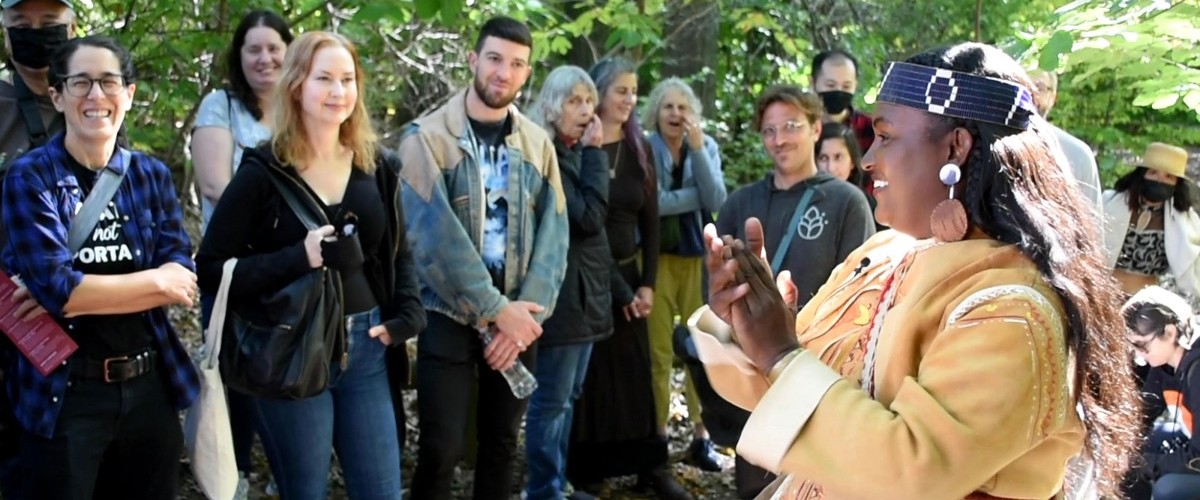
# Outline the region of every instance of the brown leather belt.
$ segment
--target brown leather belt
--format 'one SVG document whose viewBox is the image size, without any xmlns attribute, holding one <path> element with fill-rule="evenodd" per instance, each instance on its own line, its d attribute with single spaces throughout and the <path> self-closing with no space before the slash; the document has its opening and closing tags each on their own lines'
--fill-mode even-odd
<svg viewBox="0 0 1200 500">
<path fill-rule="evenodd" d="M 83 358 L 72 361 L 72 374 L 77 377 L 102 380 L 107 383 L 114 383 L 127 381 L 151 372 L 155 370 L 158 362 L 157 351 L 151 347 L 146 349 L 126 355 L 107 358 L 102 360 Z"/>
</svg>

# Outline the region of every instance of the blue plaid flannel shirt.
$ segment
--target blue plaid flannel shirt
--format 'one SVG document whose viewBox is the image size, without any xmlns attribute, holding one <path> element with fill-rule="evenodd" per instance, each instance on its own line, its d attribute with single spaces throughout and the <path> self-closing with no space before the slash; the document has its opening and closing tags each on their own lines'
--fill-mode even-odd
<svg viewBox="0 0 1200 500">
<path fill-rule="evenodd" d="M 63 308 L 74 288 L 79 285 L 84 275 L 73 267 L 73 257 L 67 247 L 68 226 L 83 200 L 77 179 L 67 166 L 63 135 L 59 134 L 42 147 L 32 150 L 14 161 L 5 176 L 1 212 L 9 240 L 1 255 L 6 269 L 20 276 L 34 298 L 68 330 L 73 329 L 75 321 L 63 318 Z M 182 213 L 169 170 L 161 161 L 143 153 L 133 152 L 126 166 L 115 153 L 107 168 L 126 172 L 126 177 L 114 198 L 120 212 L 137 221 L 122 226 L 133 249 L 135 265 L 140 270 L 152 269 L 172 261 L 194 270 L 189 239 L 182 226 Z M 69 367 L 61 367 L 44 378 L 16 349 L 8 349 L 6 367 L 6 388 L 12 401 L 16 418 L 28 432 L 47 438 L 52 437 L 67 388 Z M 147 310 L 146 317 L 168 374 L 176 406 L 184 410 L 199 394 L 199 377 L 185 349 L 171 326 L 164 307 Z"/>
</svg>

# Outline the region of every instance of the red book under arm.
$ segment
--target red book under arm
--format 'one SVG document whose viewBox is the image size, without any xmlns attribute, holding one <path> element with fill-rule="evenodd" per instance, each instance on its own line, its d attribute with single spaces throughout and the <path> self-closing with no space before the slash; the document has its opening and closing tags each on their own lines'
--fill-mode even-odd
<svg viewBox="0 0 1200 500">
<path fill-rule="evenodd" d="M 49 314 L 42 314 L 31 320 L 26 321 L 14 315 L 21 302 L 14 300 L 13 295 L 18 289 L 17 283 L 5 273 L 0 272 L 0 328 L 25 358 L 33 364 L 44 377 L 48 375 L 63 364 L 77 349 L 77 345 L 62 329 Z"/>
</svg>

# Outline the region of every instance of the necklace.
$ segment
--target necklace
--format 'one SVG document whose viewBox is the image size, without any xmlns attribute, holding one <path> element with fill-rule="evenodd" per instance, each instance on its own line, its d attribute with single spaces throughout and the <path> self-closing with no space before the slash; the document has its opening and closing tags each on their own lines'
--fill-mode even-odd
<svg viewBox="0 0 1200 500">
<path fill-rule="evenodd" d="M 616 176 L 617 167 L 620 165 L 623 151 L 623 140 L 619 140 L 614 160 L 610 165 L 610 179 L 614 179 Z"/>
<path fill-rule="evenodd" d="M 1166 204 L 1163 204 L 1156 208 L 1144 205 L 1140 206 L 1139 215 L 1136 222 L 1136 230 L 1140 232 L 1145 230 L 1149 225 L 1152 220 L 1155 213 L 1161 213 Z"/>
</svg>

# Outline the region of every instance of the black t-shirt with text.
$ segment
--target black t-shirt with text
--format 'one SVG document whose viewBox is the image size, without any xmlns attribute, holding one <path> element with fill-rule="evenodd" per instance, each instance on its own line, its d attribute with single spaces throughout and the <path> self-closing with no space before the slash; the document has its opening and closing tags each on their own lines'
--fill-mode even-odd
<svg viewBox="0 0 1200 500">
<path fill-rule="evenodd" d="M 144 313 L 105 315 L 86 315 L 77 317 L 73 327 L 66 330 L 79 346 L 79 352 L 88 358 L 101 359 L 138 352 L 152 345 L 153 341 Z M 109 202 L 98 221 L 74 258 L 74 267 L 85 274 L 100 275 L 130 274 L 138 271 L 134 261 L 135 245 L 130 244 L 124 226 L 133 222 L 131 214 L 120 213 L 114 200 Z M 96 182 L 99 172 L 86 168 L 68 155 L 67 159 L 68 165 L 77 178 L 84 198 L 89 194 Z"/>
</svg>

